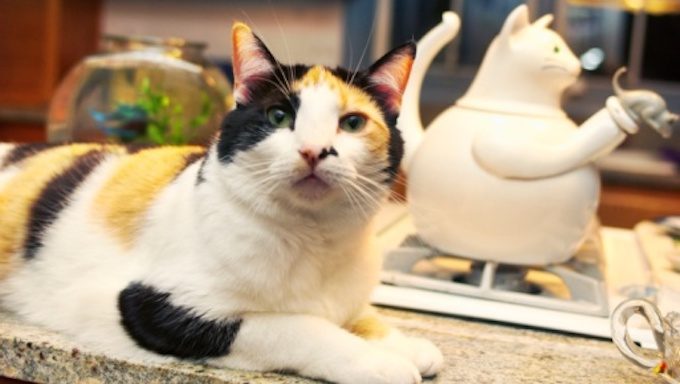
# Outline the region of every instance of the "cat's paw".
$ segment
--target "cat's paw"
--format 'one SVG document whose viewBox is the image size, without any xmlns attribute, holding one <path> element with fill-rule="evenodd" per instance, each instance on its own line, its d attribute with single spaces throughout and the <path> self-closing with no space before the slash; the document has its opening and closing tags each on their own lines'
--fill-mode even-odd
<svg viewBox="0 0 680 384">
<path fill-rule="evenodd" d="M 443 356 L 441 352 L 433 343 L 426 339 L 422 338 L 407 338 L 407 340 L 410 345 L 410 359 L 416 366 L 423 377 L 430 377 L 435 375 L 440 372 L 443 366 Z"/>
<path fill-rule="evenodd" d="M 348 366 L 343 368 L 337 379 L 337 383 L 348 384 L 419 384 L 422 380 L 420 373 L 413 363 L 401 355 L 375 348 L 365 353 L 359 353 Z"/>
<path fill-rule="evenodd" d="M 440 372 L 443 366 L 443 356 L 439 349 L 430 341 L 422 338 L 411 337 L 407 337 L 399 333 L 395 332 L 384 339 L 373 341 L 374 345 L 401 355 L 407 358 L 416 366 L 423 377 L 428 377 L 433 376 Z"/>
</svg>

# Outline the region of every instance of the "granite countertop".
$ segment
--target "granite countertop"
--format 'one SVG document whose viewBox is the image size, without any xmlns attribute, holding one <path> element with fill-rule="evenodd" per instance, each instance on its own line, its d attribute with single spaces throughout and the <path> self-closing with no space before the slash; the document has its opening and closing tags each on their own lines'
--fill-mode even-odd
<svg viewBox="0 0 680 384">
<path fill-rule="evenodd" d="M 474 321 L 451 317 L 432 315 L 384 308 L 379 310 L 388 321 L 409 334 L 429 338 L 442 349 L 446 362 L 444 371 L 428 382 L 443 383 L 661 383 L 660 379 L 626 361 L 612 343 L 608 341 Z M 212 368 L 186 363 L 147 365 L 90 354 L 84 349 L 61 336 L 34 326 L 24 324 L 8 314 L 0 312 L 0 376 L 35 382 L 96 384 L 102 383 L 312 383 L 313 381 L 294 376 L 269 373 L 256 373 Z"/>
</svg>

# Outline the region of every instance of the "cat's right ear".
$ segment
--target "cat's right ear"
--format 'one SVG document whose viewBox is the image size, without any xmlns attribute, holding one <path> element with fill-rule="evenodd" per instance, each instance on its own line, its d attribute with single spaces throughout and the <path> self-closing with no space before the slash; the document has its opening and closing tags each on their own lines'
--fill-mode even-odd
<svg viewBox="0 0 680 384">
<path fill-rule="evenodd" d="M 526 27 L 530 25 L 529 18 L 529 13 L 528 8 L 524 3 L 514 9 L 508 16 L 505 21 L 500 33 L 499 32 L 499 37 L 506 39 L 508 39 L 521 30 Z"/>
<path fill-rule="evenodd" d="M 246 24 L 237 21 L 232 28 L 232 35 L 233 51 L 232 60 L 234 80 L 234 98 L 237 104 L 244 104 L 250 102 L 250 96 L 249 87 L 256 81 L 264 77 L 273 72 L 276 65 L 276 61 L 264 44 L 251 30 Z"/>
</svg>

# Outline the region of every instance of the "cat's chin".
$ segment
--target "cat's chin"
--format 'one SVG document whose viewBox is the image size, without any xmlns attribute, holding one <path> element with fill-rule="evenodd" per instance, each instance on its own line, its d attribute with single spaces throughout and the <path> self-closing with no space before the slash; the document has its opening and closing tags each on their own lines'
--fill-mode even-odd
<svg viewBox="0 0 680 384">
<path fill-rule="evenodd" d="M 332 194 L 333 190 L 332 186 L 321 178 L 314 174 L 311 174 L 295 182 L 292 186 L 293 191 L 297 198 L 299 198 L 305 201 L 310 201 L 314 202 L 324 200 Z"/>
</svg>

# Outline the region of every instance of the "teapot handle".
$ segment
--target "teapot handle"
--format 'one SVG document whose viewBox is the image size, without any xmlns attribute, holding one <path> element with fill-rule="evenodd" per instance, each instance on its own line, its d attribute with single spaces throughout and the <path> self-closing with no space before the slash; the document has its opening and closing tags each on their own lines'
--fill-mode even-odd
<svg viewBox="0 0 680 384">
<path fill-rule="evenodd" d="M 616 307 L 611 316 L 611 325 L 612 339 L 622 354 L 628 359 L 638 365 L 647 368 L 652 368 L 656 366 L 662 358 L 664 351 L 664 345 L 663 341 L 664 335 L 663 320 L 659 311 L 653 303 L 643 299 L 631 299 L 623 302 Z M 651 350 L 639 347 L 632 341 L 628 333 L 627 326 L 628 319 L 636 314 L 643 316 L 649 324 L 653 333 L 655 341 L 659 351 L 658 356 L 654 358 L 650 358 L 648 353 L 644 353 Z"/>
</svg>

